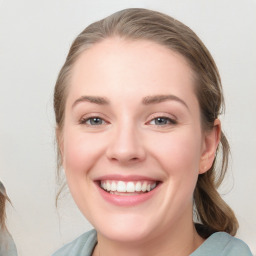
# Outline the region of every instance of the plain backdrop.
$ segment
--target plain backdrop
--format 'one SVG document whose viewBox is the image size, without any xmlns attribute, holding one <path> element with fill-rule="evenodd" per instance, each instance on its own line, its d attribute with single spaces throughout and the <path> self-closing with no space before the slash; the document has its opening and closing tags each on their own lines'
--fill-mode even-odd
<svg viewBox="0 0 256 256">
<path fill-rule="evenodd" d="M 156 0 L 93 0 L 46 0 L 42 1 L 30 0 L 1 0 L 0 5 L 0 178 L 6 186 L 13 205 L 8 207 L 8 226 L 16 242 L 20 256 L 41 256 L 50 255 L 59 247 L 91 228 L 90 224 L 86 221 L 76 207 L 68 194 L 60 203 L 58 211 L 55 207 L 55 194 L 56 190 L 55 175 L 54 120 L 52 105 L 53 89 L 58 72 L 63 63 L 72 41 L 79 32 L 91 23 L 121 9 L 132 7 L 143 7 L 164 12 L 183 22 L 194 30 L 204 42 L 212 54 L 220 70 L 226 99 L 226 114 L 222 118 L 223 128 L 229 138 L 232 150 L 232 163 L 226 180 L 220 190 L 224 198 L 234 210 L 240 222 L 240 229 L 237 236 L 247 242 L 256 256 L 256 249 L 256 116 L 256 1 L 250 0 Z"/>
</svg>

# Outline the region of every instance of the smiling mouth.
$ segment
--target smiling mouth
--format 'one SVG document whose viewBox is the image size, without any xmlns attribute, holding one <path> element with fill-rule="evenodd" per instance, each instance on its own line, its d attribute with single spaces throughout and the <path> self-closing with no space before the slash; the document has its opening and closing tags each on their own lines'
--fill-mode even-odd
<svg viewBox="0 0 256 256">
<path fill-rule="evenodd" d="M 103 180 L 99 182 L 101 188 L 105 191 L 111 194 L 126 196 L 133 195 L 137 195 L 147 193 L 151 191 L 156 188 L 159 183 L 160 182 L 154 181 L 126 181 L 108 180 Z"/>
</svg>

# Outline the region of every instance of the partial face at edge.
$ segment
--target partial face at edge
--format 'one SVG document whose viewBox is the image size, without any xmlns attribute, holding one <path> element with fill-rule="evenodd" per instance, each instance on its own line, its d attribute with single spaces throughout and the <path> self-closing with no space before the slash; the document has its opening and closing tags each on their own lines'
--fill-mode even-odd
<svg viewBox="0 0 256 256">
<path fill-rule="evenodd" d="M 103 236 L 116 240 L 139 240 L 148 239 L 154 235 L 165 235 L 178 228 L 185 228 L 192 220 L 192 198 L 199 171 L 206 168 L 205 158 L 208 148 L 206 136 L 201 130 L 199 105 L 194 91 L 193 74 L 191 69 L 183 57 L 157 44 L 147 41 L 127 41 L 117 38 L 111 38 L 95 45 L 81 55 L 74 67 L 67 99 L 65 114 L 65 121 L 62 134 L 63 143 L 61 147 L 64 168 L 66 173 L 68 184 L 73 197 L 81 211 Z M 119 182 L 124 188 L 129 190 L 131 194 L 120 192 L 111 194 L 100 189 L 100 183 L 107 189 L 115 190 Z M 151 192 L 145 193 L 141 191 L 136 192 L 136 186 L 143 186 L 144 182 Z"/>
</svg>

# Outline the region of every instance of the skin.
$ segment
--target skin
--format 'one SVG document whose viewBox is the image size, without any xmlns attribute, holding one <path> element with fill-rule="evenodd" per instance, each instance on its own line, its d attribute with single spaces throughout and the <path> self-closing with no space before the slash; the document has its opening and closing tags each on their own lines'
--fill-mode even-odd
<svg viewBox="0 0 256 256">
<path fill-rule="evenodd" d="M 102 41 L 81 54 L 73 69 L 66 103 L 64 129 L 59 132 L 61 153 L 68 184 L 73 197 L 80 210 L 98 231 L 98 242 L 93 255 L 139 255 L 190 255 L 203 241 L 194 228 L 192 217 L 193 193 L 199 174 L 205 172 L 211 167 L 220 136 L 220 124 L 217 119 L 211 131 L 202 131 L 199 105 L 195 94 L 194 75 L 186 60 L 180 55 L 158 44 L 148 41 L 130 41 L 114 37 Z M 95 180 L 104 175 L 114 175 L 130 176 L 141 175 L 160 182 L 152 197 L 144 202 L 133 206 L 118 206 L 108 202 L 101 196 Z M 92 97 L 102 97 L 107 103 L 91 102 Z M 173 95 L 167 99 L 159 101 L 159 95 Z M 154 98 L 156 102 L 144 103 L 149 96 Z M 93 122 L 92 117 L 97 117 L 97 123 Z"/>
</svg>

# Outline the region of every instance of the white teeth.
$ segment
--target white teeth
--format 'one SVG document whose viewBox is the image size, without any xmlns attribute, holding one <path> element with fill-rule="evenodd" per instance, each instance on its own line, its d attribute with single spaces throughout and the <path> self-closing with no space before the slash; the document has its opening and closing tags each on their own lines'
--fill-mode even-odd
<svg viewBox="0 0 256 256">
<path fill-rule="evenodd" d="M 117 191 L 120 192 L 126 192 L 126 187 L 125 182 L 121 181 L 118 181 L 117 186 Z"/>
<path fill-rule="evenodd" d="M 139 192 L 141 191 L 141 182 L 137 182 L 135 188 L 136 191 Z"/>
<path fill-rule="evenodd" d="M 116 191 L 117 190 L 117 186 L 115 182 L 112 182 L 111 187 L 111 191 Z"/>
<path fill-rule="evenodd" d="M 135 186 L 133 182 L 128 182 L 126 188 L 126 192 L 135 192 Z"/>
<path fill-rule="evenodd" d="M 111 190 L 111 186 L 110 182 L 107 182 L 107 191 L 110 191 Z"/>
<path fill-rule="evenodd" d="M 111 193 L 116 191 L 119 192 L 123 193 L 126 192 L 130 193 L 139 192 L 148 192 L 152 190 L 156 187 L 156 182 L 152 183 L 153 182 L 143 181 L 145 182 L 135 181 L 131 181 L 127 182 L 121 181 L 116 181 L 104 180 L 106 181 L 101 181 L 101 182 L 100 186 L 106 191 L 110 192 Z"/>
<path fill-rule="evenodd" d="M 145 192 L 147 189 L 147 183 L 145 181 L 142 186 L 142 192 Z"/>
</svg>

